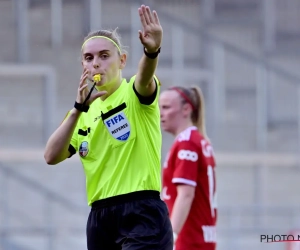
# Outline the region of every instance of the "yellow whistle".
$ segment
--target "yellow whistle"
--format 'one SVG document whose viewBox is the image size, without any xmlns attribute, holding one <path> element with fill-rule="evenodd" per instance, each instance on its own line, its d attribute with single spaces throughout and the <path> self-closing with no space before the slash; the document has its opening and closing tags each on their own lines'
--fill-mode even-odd
<svg viewBox="0 0 300 250">
<path fill-rule="evenodd" d="M 96 83 L 101 81 L 101 75 L 99 74 L 97 74 L 93 76 L 94 83 L 95 81 Z"/>
</svg>

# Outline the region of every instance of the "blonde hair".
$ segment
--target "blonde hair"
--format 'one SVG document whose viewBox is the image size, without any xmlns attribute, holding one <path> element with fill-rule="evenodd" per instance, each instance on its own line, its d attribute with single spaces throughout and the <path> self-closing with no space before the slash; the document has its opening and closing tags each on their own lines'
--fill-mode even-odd
<svg viewBox="0 0 300 250">
<path fill-rule="evenodd" d="M 126 47 L 122 45 L 121 38 L 120 34 L 117 31 L 118 28 L 117 28 L 113 30 L 101 30 L 93 31 L 89 33 L 88 34 L 84 39 L 83 44 L 89 39 L 92 37 L 101 36 L 107 37 L 107 38 L 112 40 L 113 42 L 117 44 L 118 48 L 119 47 L 122 54 L 127 54 L 127 52 Z"/>
<path fill-rule="evenodd" d="M 179 86 L 177 87 L 172 87 L 171 90 L 174 90 L 178 92 L 181 98 L 183 104 L 188 103 L 192 106 L 192 110 L 191 119 L 192 123 L 196 126 L 205 139 L 209 140 L 208 136 L 207 136 L 205 120 L 205 102 L 203 94 L 201 90 L 198 86 L 192 86 L 189 88 Z"/>
</svg>

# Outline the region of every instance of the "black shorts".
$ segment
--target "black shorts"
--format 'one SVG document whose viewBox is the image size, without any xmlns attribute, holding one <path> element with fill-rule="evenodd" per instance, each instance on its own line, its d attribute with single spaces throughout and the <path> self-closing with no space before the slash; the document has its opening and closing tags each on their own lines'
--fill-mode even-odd
<svg viewBox="0 0 300 250">
<path fill-rule="evenodd" d="M 173 250 L 173 238 L 172 227 L 170 222 L 168 210 L 166 204 L 160 199 L 159 192 L 155 191 L 139 191 L 128 194 L 121 195 L 94 202 L 91 209 L 87 223 L 87 244 L 88 250 Z"/>
</svg>

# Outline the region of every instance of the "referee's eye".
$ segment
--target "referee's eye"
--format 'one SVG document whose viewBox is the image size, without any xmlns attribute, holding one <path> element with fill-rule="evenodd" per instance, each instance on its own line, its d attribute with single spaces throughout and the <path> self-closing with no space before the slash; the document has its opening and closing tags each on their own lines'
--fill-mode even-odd
<svg viewBox="0 0 300 250">
<path fill-rule="evenodd" d="M 108 58 L 109 56 L 107 54 L 103 54 L 100 56 L 102 60 L 104 60 Z"/>
<path fill-rule="evenodd" d="M 92 56 L 86 56 L 85 59 L 87 61 L 91 61 L 93 59 Z"/>
</svg>

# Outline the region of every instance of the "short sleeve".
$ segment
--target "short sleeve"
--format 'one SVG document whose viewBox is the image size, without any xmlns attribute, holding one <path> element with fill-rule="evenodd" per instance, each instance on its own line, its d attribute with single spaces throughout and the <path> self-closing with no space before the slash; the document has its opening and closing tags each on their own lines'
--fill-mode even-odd
<svg viewBox="0 0 300 250">
<path fill-rule="evenodd" d="M 155 96 L 145 97 L 139 96 L 139 95 L 136 91 L 134 86 L 135 78 L 137 76 L 133 76 L 130 80 L 129 82 L 130 86 L 130 94 L 134 96 L 133 97 L 142 107 L 149 108 L 157 106 L 158 102 L 158 98 L 160 93 L 160 88 L 161 84 L 157 76 L 154 76 L 154 78 L 156 85 L 156 89 L 154 95 Z M 145 101 L 145 103 L 139 99 L 142 98 L 146 100 Z M 147 98 L 148 100 L 150 98 L 151 99 L 149 104 L 148 102 Z"/>
<path fill-rule="evenodd" d="M 74 130 L 74 132 L 71 139 L 70 143 L 69 150 L 71 154 L 72 155 L 76 153 L 78 148 L 78 133 L 75 131 L 78 131 L 79 124 L 79 120 Z M 70 112 L 72 111 L 68 111 L 68 112 L 62 122 L 62 123 L 66 120 L 67 120 L 70 115 Z"/>
<path fill-rule="evenodd" d="M 179 142 L 174 155 L 175 159 L 174 161 L 175 163 L 175 169 L 173 175 L 172 182 L 176 184 L 184 184 L 192 186 L 197 186 L 197 179 L 199 159 L 198 151 L 199 147 L 194 143 L 190 141 L 181 141 L 183 142 Z"/>
</svg>

